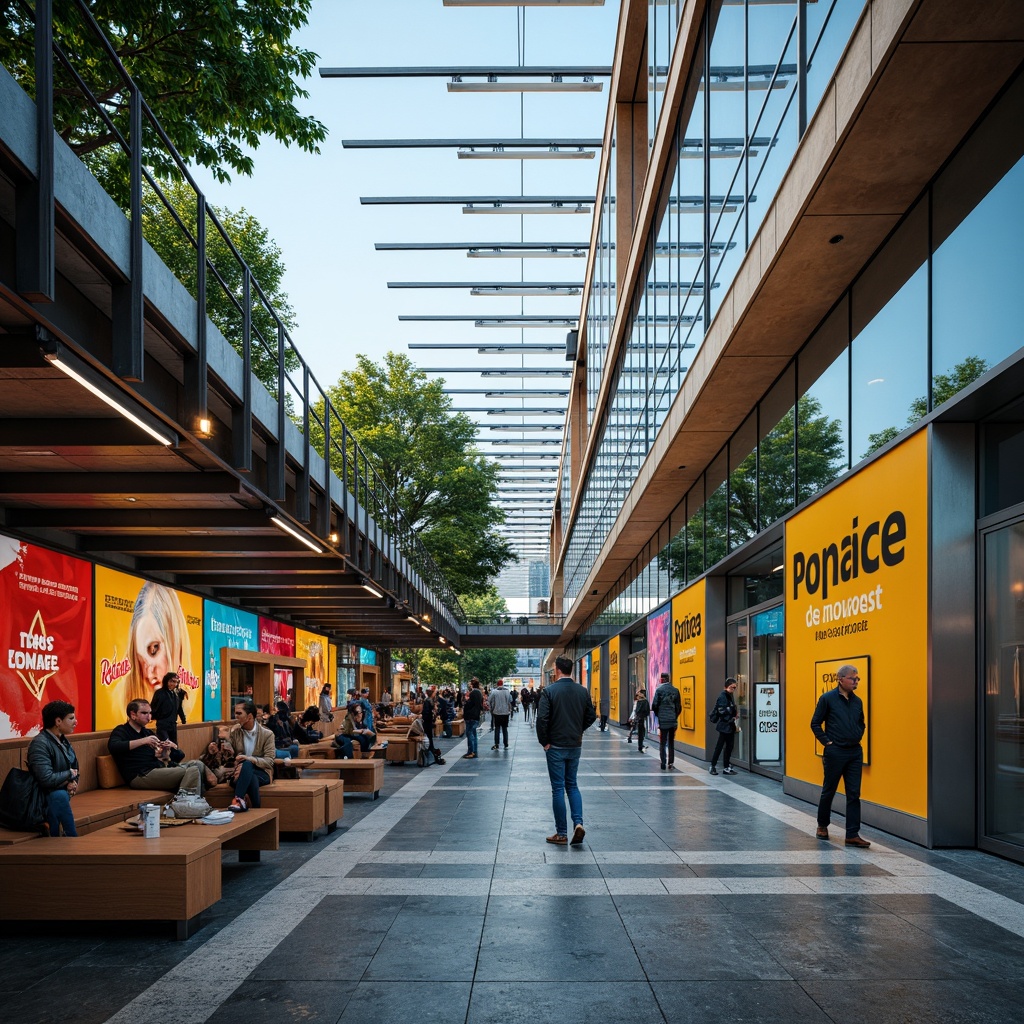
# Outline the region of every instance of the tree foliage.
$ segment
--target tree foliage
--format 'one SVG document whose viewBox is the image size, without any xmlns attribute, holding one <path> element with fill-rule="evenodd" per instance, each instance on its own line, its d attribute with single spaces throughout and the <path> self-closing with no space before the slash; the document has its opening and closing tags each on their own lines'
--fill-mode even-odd
<svg viewBox="0 0 1024 1024">
<path fill-rule="evenodd" d="M 466 415 L 453 412 L 442 380 L 432 381 L 405 356 L 390 352 L 379 365 L 364 355 L 357 356 L 357 369 L 343 373 L 336 384 L 327 390 L 331 402 L 370 460 L 375 470 L 396 499 L 399 508 L 457 593 L 471 595 L 483 593 L 504 566 L 517 558 L 497 529 L 504 520 L 504 512 L 495 504 L 499 468 L 475 450 L 476 427 Z M 335 471 L 341 476 L 340 453 L 331 451 Z"/>
<path fill-rule="evenodd" d="M 691 509 L 686 527 L 660 552 L 661 566 L 667 568 L 676 584 L 686 584 L 725 556 L 727 552 L 753 537 L 836 479 L 845 463 L 842 421 L 826 416 L 818 399 L 806 394 L 799 399 L 796 412 L 791 408 L 759 443 L 757 453 L 750 453 L 706 499 L 703 509 Z M 799 481 L 795 476 L 797 446 L 799 450 Z"/>
<path fill-rule="evenodd" d="M 312 0 L 148 0 L 106 0 L 89 4 L 89 10 L 184 160 L 209 168 L 218 180 L 228 180 L 233 172 L 248 175 L 254 170 L 250 151 L 268 137 L 315 154 L 328 133 L 321 122 L 300 113 L 295 103 L 309 95 L 297 82 L 313 73 L 318 55 L 293 44 L 290 36 L 306 23 Z M 104 178 L 116 184 L 126 182 L 125 163 L 113 128 L 128 136 L 128 95 L 120 75 L 74 3 L 54 4 L 54 38 L 96 99 L 90 103 L 70 73 L 58 62 L 55 74 L 55 121 L 60 136 Z M 33 24 L 26 6 L 16 0 L 3 0 L 0 8 L 6 28 L 0 35 L 0 61 L 29 89 L 34 91 Z M 154 132 L 149 131 L 144 141 L 147 164 L 163 179 L 177 173 Z"/>
<path fill-rule="evenodd" d="M 988 368 L 987 360 L 978 356 L 968 356 L 948 373 L 935 374 L 932 381 L 932 397 L 933 409 L 950 399 L 985 373 Z M 924 417 L 928 411 L 927 396 L 919 396 L 910 403 L 908 417 L 904 426 L 889 426 L 868 435 L 868 449 L 859 458 L 864 459 L 897 436 L 905 429 Z"/>
<path fill-rule="evenodd" d="M 222 208 L 212 208 L 231 243 L 249 267 L 252 275 L 252 371 L 274 396 L 277 391 L 277 317 L 289 332 L 296 327 L 294 311 L 282 286 L 285 269 L 281 250 L 258 221 L 243 209 L 235 212 Z M 241 301 L 243 296 L 242 266 L 219 231 L 208 222 L 206 249 L 208 266 L 206 310 L 209 317 L 241 356 L 243 346 Z M 146 189 L 143 210 L 143 235 L 164 262 L 195 298 L 199 295 L 196 284 L 197 250 L 154 191 Z M 185 181 L 161 183 L 161 191 L 193 238 L 196 234 L 197 200 L 194 191 Z M 286 369 L 296 369 L 300 360 L 289 345 L 285 352 Z M 270 302 L 275 314 L 257 297 L 256 284 Z"/>
</svg>

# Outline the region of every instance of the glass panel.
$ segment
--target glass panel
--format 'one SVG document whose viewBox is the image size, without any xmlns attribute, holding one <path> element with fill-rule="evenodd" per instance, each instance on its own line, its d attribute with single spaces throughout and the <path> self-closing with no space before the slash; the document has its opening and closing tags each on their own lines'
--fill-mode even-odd
<svg viewBox="0 0 1024 1024">
<path fill-rule="evenodd" d="M 1022 342 L 1021 321 L 1021 285 L 1024 280 L 1024 248 L 1019 244 L 1024 227 L 1024 159 L 1019 161 L 941 244 L 933 256 L 933 408 L 943 403 L 986 371 L 1017 350 Z M 1016 142 L 1022 144 L 1022 133 L 1015 132 Z M 936 188 L 936 203 L 942 193 Z"/>
<path fill-rule="evenodd" d="M 794 405 L 796 376 L 795 366 L 791 365 L 761 403 L 759 414 L 761 436 L 758 447 L 758 478 L 759 492 L 758 507 L 760 528 L 764 529 L 795 507 L 795 438 Z"/>
<path fill-rule="evenodd" d="M 984 832 L 987 837 L 1024 847 L 1024 744 L 1024 604 L 1020 599 L 1024 589 L 1024 523 L 1018 523 L 986 536 L 985 541 L 985 657 L 984 736 Z"/>
<path fill-rule="evenodd" d="M 738 684 L 734 697 L 740 712 L 740 731 L 736 737 L 732 762 L 748 762 L 747 727 L 749 704 L 749 681 L 748 620 L 745 618 L 727 625 L 727 675 L 736 679 Z"/>
<path fill-rule="evenodd" d="M 808 120 L 812 117 L 830 83 L 840 57 L 851 37 L 864 6 L 860 0 L 819 0 L 806 6 L 808 64 L 806 78 Z"/>
<path fill-rule="evenodd" d="M 728 503 L 727 478 L 728 472 L 727 453 L 724 449 L 707 470 L 706 477 L 707 500 L 705 506 L 705 549 L 706 567 L 711 568 L 727 554 L 727 519 Z"/>
<path fill-rule="evenodd" d="M 756 429 L 756 413 L 751 413 L 731 439 L 729 445 L 730 473 L 729 480 L 729 550 L 739 546 L 758 533 Z"/>
<path fill-rule="evenodd" d="M 927 204 L 923 200 L 909 215 L 852 289 L 851 404 L 852 464 L 856 464 L 925 414 L 927 406 L 928 283 L 927 278 Z"/>
<path fill-rule="evenodd" d="M 749 6 L 749 79 L 752 85 L 748 95 L 748 122 L 751 139 L 748 154 L 748 176 L 750 196 L 749 235 L 753 237 L 773 198 L 796 149 L 798 132 L 796 96 L 796 63 L 797 57 L 796 4 L 759 4 Z"/>
<path fill-rule="evenodd" d="M 1024 410 L 1018 403 L 1005 419 L 1001 416 L 999 422 L 986 423 L 983 428 L 983 489 L 983 517 L 1024 501 L 1024 474 L 1020 473 L 1024 461 L 1024 414 Z"/>
<path fill-rule="evenodd" d="M 686 528 L 686 579 L 688 583 L 694 580 L 704 572 L 705 566 L 704 541 L 704 483 L 703 477 L 691 489 L 687 497 L 687 507 L 689 515 Z"/>
<path fill-rule="evenodd" d="M 799 399 L 797 412 L 798 424 L 797 503 L 803 503 L 849 469 L 849 301 L 845 297 L 824 322 L 798 357 L 798 381 L 803 393 Z"/>
</svg>

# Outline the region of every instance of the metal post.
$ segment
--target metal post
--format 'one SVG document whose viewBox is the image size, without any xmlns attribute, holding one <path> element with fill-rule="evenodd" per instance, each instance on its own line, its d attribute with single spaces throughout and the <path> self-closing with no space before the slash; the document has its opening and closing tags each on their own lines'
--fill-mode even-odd
<svg viewBox="0 0 1024 1024">
<path fill-rule="evenodd" d="M 307 364 L 303 363 L 303 412 L 302 416 L 303 428 L 303 452 L 302 469 L 296 476 L 295 493 L 295 516 L 299 522 L 306 524 L 310 523 L 310 448 L 309 381 L 309 369 Z"/>
<path fill-rule="evenodd" d="M 252 307 L 251 273 L 247 264 L 242 262 L 242 321 L 243 359 L 242 404 L 234 410 L 232 426 L 235 468 L 241 472 L 251 473 L 253 466 L 252 429 Z"/>
<path fill-rule="evenodd" d="M 35 0 L 35 51 L 37 164 L 35 180 L 18 186 L 16 192 L 16 276 L 18 293 L 31 302 L 53 302 L 55 298 L 55 234 L 52 0 Z"/>
<path fill-rule="evenodd" d="M 207 366 L 207 333 L 206 329 L 207 315 L 207 252 L 206 243 L 207 233 L 206 200 L 202 192 L 197 192 L 196 242 L 197 256 L 197 285 L 195 353 L 186 358 L 185 379 L 185 399 L 187 424 L 190 430 L 198 430 L 198 421 L 207 417 L 208 393 Z"/>
<path fill-rule="evenodd" d="M 143 284 L 142 179 L 143 134 L 142 129 L 142 96 L 135 83 L 129 83 L 129 131 L 130 205 L 128 282 L 114 286 L 112 298 L 113 327 L 112 348 L 112 368 L 117 375 L 126 380 L 138 382 L 144 378 L 144 307 Z"/>
<path fill-rule="evenodd" d="M 802 139 L 807 127 L 807 21 L 806 0 L 798 0 L 797 11 L 797 43 L 798 47 L 797 62 L 798 135 Z"/>
<path fill-rule="evenodd" d="M 286 447 L 285 434 L 286 425 L 285 382 L 285 329 L 279 322 L 278 326 L 277 377 L 277 433 L 276 442 L 268 447 L 267 460 L 268 490 L 272 499 L 282 503 L 286 497 L 285 464 Z"/>
</svg>

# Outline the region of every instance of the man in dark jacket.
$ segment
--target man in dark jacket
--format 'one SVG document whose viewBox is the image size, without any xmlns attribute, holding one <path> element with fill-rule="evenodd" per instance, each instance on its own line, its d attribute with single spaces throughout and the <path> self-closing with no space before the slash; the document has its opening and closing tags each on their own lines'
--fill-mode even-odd
<svg viewBox="0 0 1024 1024">
<path fill-rule="evenodd" d="M 710 775 L 718 775 L 717 764 L 719 757 L 724 751 L 723 766 L 723 774 L 737 774 L 731 765 L 731 758 L 738 726 L 737 727 L 738 711 L 734 698 L 738 684 L 735 678 L 729 677 L 722 692 L 718 696 L 715 707 L 712 712 L 712 720 L 715 724 L 719 737 L 713 754 L 709 771 Z"/>
<path fill-rule="evenodd" d="M 556 681 L 543 689 L 537 708 L 536 721 L 537 738 L 545 750 L 549 777 L 552 789 L 552 801 L 556 830 L 546 841 L 556 845 L 566 845 L 571 842 L 568 837 L 565 804 L 567 796 L 574 828 L 571 845 L 580 845 L 584 837 L 582 798 L 577 785 L 577 773 L 581 753 L 583 733 L 597 718 L 589 693 L 572 679 L 572 659 L 560 657 L 555 660 Z"/>
<path fill-rule="evenodd" d="M 660 751 L 660 770 L 674 770 L 674 739 L 681 710 L 681 699 L 678 689 L 671 683 L 669 674 L 664 672 L 660 674 L 660 684 L 655 691 L 652 703 L 652 712 L 658 718 Z"/>
<path fill-rule="evenodd" d="M 79 768 L 76 754 L 67 737 L 73 733 L 77 724 L 74 706 L 64 700 L 48 702 L 42 709 L 42 729 L 29 745 L 27 753 L 28 767 L 46 798 L 46 819 L 51 837 L 59 837 L 62 828 L 65 836 L 78 836 L 70 801 L 77 791 L 79 782 Z"/>
<path fill-rule="evenodd" d="M 434 746 L 435 708 L 434 703 L 436 691 L 436 687 L 430 686 L 422 703 L 421 715 L 425 734 L 429 744 L 428 753 L 433 755 L 433 764 L 444 764 L 445 762 L 438 749 Z"/>
<path fill-rule="evenodd" d="M 468 752 L 462 756 L 466 759 L 472 759 L 478 757 L 477 736 L 483 705 L 483 698 L 480 688 L 480 682 L 475 676 L 471 680 L 470 691 L 465 697 L 463 703 L 463 715 L 466 727 L 467 746 Z"/>
<path fill-rule="evenodd" d="M 865 731 L 865 721 L 862 702 L 854 692 L 860 679 L 857 667 L 845 664 L 837 671 L 837 687 L 820 697 L 810 723 L 813 733 L 824 748 L 822 756 L 824 779 L 817 815 L 816 837 L 827 840 L 832 804 L 840 778 L 843 782 L 846 796 L 846 845 L 861 848 L 869 848 L 870 842 L 861 838 L 859 832 L 861 820 L 860 793 L 863 762 L 862 738 Z"/>
</svg>

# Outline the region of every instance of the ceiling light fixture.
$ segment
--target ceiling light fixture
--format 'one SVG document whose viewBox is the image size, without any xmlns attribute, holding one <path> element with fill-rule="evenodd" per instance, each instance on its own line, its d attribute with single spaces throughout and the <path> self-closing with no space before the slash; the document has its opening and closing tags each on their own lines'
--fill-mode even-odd
<svg viewBox="0 0 1024 1024">
<path fill-rule="evenodd" d="M 462 207 L 462 214 L 532 215 L 566 215 L 589 214 L 593 212 L 591 207 L 581 205 L 571 206 L 565 206 L 560 203 L 555 203 L 545 206 L 506 206 L 500 203 L 496 203 L 486 206 L 479 206 L 471 204 Z"/>
<path fill-rule="evenodd" d="M 534 160 L 593 160 L 597 152 L 581 148 L 564 149 L 554 145 L 544 149 L 529 149 L 507 150 L 500 144 L 488 150 L 482 150 L 471 147 L 458 149 L 457 154 L 458 159 L 470 159 L 481 160 L 485 159 Z"/>
<path fill-rule="evenodd" d="M 295 539 L 317 554 L 323 554 L 323 548 L 286 521 L 279 512 L 272 508 L 268 507 L 265 511 L 272 523 L 279 529 Z"/>
</svg>

